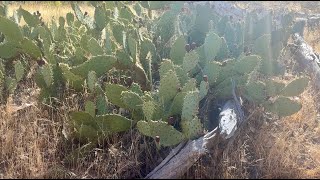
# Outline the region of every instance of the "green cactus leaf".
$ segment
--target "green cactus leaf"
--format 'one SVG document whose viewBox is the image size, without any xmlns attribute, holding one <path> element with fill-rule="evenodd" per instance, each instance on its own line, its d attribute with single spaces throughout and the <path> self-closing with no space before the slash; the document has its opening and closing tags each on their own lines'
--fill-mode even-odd
<svg viewBox="0 0 320 180">
<path fill-rule="evenodd" d="M 180 115 L 182 111 L 183 104 L 185 96 L 186 96 L 187 92 L 179 92 L 174 98 L 169 111 L 168 117 L 171 116 L 176 115 Z"/>
<path fill-rule="evenodd" d="M 64 28 L 65 23 L 65 19 L 63 17 L 59 17 L 59 28 Z"/>
<path fill-rule="evenodd" d="M 95 10 L 94 14 L 94 18 L 98 31 L 102 31 L 106 25 L 107 21 L 106 10 L 105 12 L 104 8 L 100 7 L 96 7 Z"/>
<path fill-rule="evenodd" d="M 256 82 L 249 82 L 245 87 L 245 92 L 244 97 L 250 101 L 257 103 L 263 103 L 266 99 L 267 98 L 266 93 L 266 88 L 264 83 L 258 81 Z"/>
<path fill-rule="evenodd" d="M 184 58 L 183 61 L 183 66 L 182 66 L 185 72 L 189 72 L 190 71 L 196 67 L 199 61 L 199 57 L 197 53 L 194 51 L 190 51 L 192 52 L 187 53 Z"/>
<path fill-rule="evenodd" d="M 215 85 L 214 92 L 217 98 L 225 99 L 234 97 L 233 96 L 232 93 L 232 87 L 231 77 L 229 77 L 224 80 L 225 81 L 220 82 L 216 87 Z M 247 83 L 248 77 L 250 75 L 245 75 L 241 76 L 236 76 L 232 77 L 232 78 L 235 82 L 237 87 L 242 87 Z"/>
<path fill-rule="evenodd" d="M 262 57 L 262 59 L 270 61 L 270 58 L 272 54 L 270 46 L 271 42 L 271 36 L 270 34 L 266 34 L 262 36 L 255 40 L 253 48 L 253 52 L 261 57 Z"/>
<path fill-rule="evenodd" d="M 136 93 L 131 91 L 122 91 L 121 96 L 121 100 L 126 104 L 126 108 L 127 107 L 130 109 L 140 110 L 142 106 L 143 102 L 142 98 Z"/>
<path fill-rule="evenodd" d="M 152 61 L 153 62 L 155 62 L 156 58 L 156 48 L 155 46 L 150 39 L 145 38 L 143 39 L 145 40 L 141 41 L 140 50 L 140 58 L 146 58 L 149 52 L 151 53 Z"/>
<path fill-rule="evenodd" d="M 96 118 L 95 119 L 101 131 L 106 134 L 112 133 L 116 133 L 126 131 L 130 129 L 132 125 L 132 120 L 117 114 L 108 114 L 104 115 L 96 116 Z"/>
<path fill-rule="evenodd" d="M 186 84 L 189 78 L 188 74 L 186 73 L 185 72 L 181 66 L 176 66 L 175 64 L 174 69 L 179 79 L 180 85 L 181 83 L 181 86 L 185 85 L 185 82 Z"/>
<path fill-rule="evenodd" d="M 309 78 L 305 77 L 301 77 L 303 78 L 299 78 L 292 81 L 282 90 L 280 94 L 287 97 L 290 96 L 296 96 L 300 95 L 304 91 L 308 84 L 309 80 Z"/>
<path fill-rule="evenodd" d="M 135 63 L 137 56 L 136 58 L 137 54 L 137 40 L 136 40 L 131 36 L 129 34 L 127 40 L 130 54 L 134 61 L 134 63 Z"/>
<path fill-rule="evenodd" d="M 125 31 L 125 27 L 122 24 L 114 22 L 112 24 L 111 23 L 112 33 L 114 37 L 117 42 L 117 43 L 122 44 L 123 44 L 123 32 Z"/>
<path fill-rule="evenodd" d="M 185 57 L 186 51 L 185 49 L 186 41 L 184 37 L 185 36 L 179 36 L 176 40 L 172 47 L 170 51 L 170 57 L 172 61 L 173 61 L 175 65 L 182 65 L 183 61 L 183 60 Z"/>
<path fill-rule="evenodd" d="M 160 70 L 159 68 L 160 79 L 164 77 L 166 73 L 167 73 L 171 70 L 174 71 L 175 67 L 174 69 L 174 65 L 171 60 L 167 59 L 163 59 L 162 63 L 161 61 Z"/>
<path fill-rule="evenodd" d="M 75 112 L 71 112 L 70 115 L 71 120 L 74 122 L 76 127 L 78 127 L 82 125 L 90 126 L 91 127 L 95 129 L 99 128 L 98 127 L 96 121 L 95 121 L 93 116 L 91 116 L 88 112 L 80 111 L 73 111 Z"/>
<path fill-rule="evenodd" d="M 51 66 L 48 64 L 43 65 L 40 69 L 40 71 L 45 82 L 47 87 L 50 87 L 52 85 L 53 81 L 53 72 Z"/>
<path fill-rule="evenodd" d="M 153 101 L 144 101 L 142 107 L 142 108 L 144 115 L 145 116 L 147 121 L 151 120 L 153 118 L 153 114 L 155 109 L 155 105 Z"/>
<path fill-rule="evenodd" d="M 104 95 L 98 95 L 97 99 L 96 106 L 98 110 L 96 115 L 103 115 L 107 113 L 106 109 L 107 109 L 106 99 Z"/>
<path fill-rule="evenodd" d="M 227 58 L 228 58 L 229 54 L 229 51 L 227 43 L 224 37 L 221 37 L 221 44 L 219 52 L 217 54 L 216 59 L 219 61 L 223 60 Z"/>
<path fill-rule="evenodd" d="M 5 42 L 7 43 L 1 43 L 0 46 L 0 58 L 7 59 L 15 57 L 18 53 L 18 50 L 15 45 L 9 42 Z"/>
<path fill-rule="evenodd" d="M 189 91 L 186 95 L 184 99 L 182 111 L 181 117 L 181 121 L 192 121 L 196 115 L 198 111 L 199 105 L 199 91 Z"/>
<path fill-rule="evenodd" d="M 25 38 L 21 41 L 21 45 L 22 51 L 23 52 L 30 55 L 31 56 L 36 59 L 41 57 L 41 52 L 38 46 L 31 40 L 27 38 Z"/>
<path fill-rule="evenodd" d="M 119 62 L 123 65 L 127 67 L 129 67 L 133 65 L 133 59 L 125 52 L 123 51 L 125 50 L 119 49 L 121 50 L 117 50 L 116 53 L 117 58 Z"/>
<path fill-rule="evenodd" d="M 160 138 L 160 145 L 165 147 L 168 146 L 173 146 L 178 144 L 184 140 L 185 140 L 185 138 L 183 134 L 177 130 L 172 126 L 163 121 L 147 121 L 149 122 L 143 121 L 138 121 L 137 123 L 137 127 L 140 133 L 141 133 L 146 136 L 148 136 L 154 138 L 157 136 L 161 137 Z"/>
<path fill-rule="evenodd" d="M 193 91 L 197 89 L 196 84 L 197 86 L 197 82 L 195 78 L 192 78 L 188 80 L 188 81 L 183 87 L 181 91 L 184 92 Z"/>
<path fill-rule="evenodd" d="M 10 20 L 5 17 L 0 16 L 0 32 L 3 33 L 7 41 L 15 43 L 20 42 L 23 38 L 23 36 L 19 27 L 16 23 Z"/>
<path fill-rule="evenodd" d="M 86 101 L 85 106 L 85 112 L 86 112 L 92 116 L 93 117 L 95 117 L 95 108 L 96 108 L 94 103 L 91 101 Z"/>
<path fill-rule="evenodd" d="M 23 16 L 24 19 L 27 24 L 31 27 L 35 27 L 40 24 L 40 20 L 38 18 L 27 11 L 23 9 L 21 7 L 18 9 L 18 13 Z"/>
<path fill-rule="evenodd" d="M 302 107 L 302 105 L 301 104 L 286 97 L 279 97 L 272 103 L 273 102 L 268 102 L 264 104 L 263 104 L 267 111 L 274 113 L 280 116 L 281 117 L 289 116 L 299 111 Z"/>
<path fill-rule="evenodd" d="M 17 80 L 13 78 L 9 77 L 6 77 L 5 80 L 5 84 L 9 93 L 12 94 L 13 94 L 17 86 Z"/>
<path fill-rule="evenodd" d="M 225 73 L 222 68 L 221 68 L 219 63 L 214 61 L 210 62 L 209 61 L 205 67 L 204 67 L 203 71 L 204 75 L 207 75 L 208 79 L 209 85 L 212 86 L 215 84 L 218 79 L 219 76 L 221 76 L 220 72 L 223 73 Z"/>
<path fill-rule="evenodd" d="M 80 140 L 85 141 L 85 140 L 92 141 L 96 141 L 98 137 L 98 131 L 92 127 L 87 125 L 82 125 L 77 129 L 78 131 L 78 136 Z"/>
<path fill-rule="evenodd" d="M 72 26 L 72 24 L 74 21 L 74 17 L 73 13 L 70 13 L 70 12 L 66 14 L 66 17 L 68 26 Z"/>
<path fill-rule="evenodd" d="M 133 82 L 130 87 L 130 89 L 131 91 L 136 93 L 140 96 L 144 95 L 143 94 L 143 90 L 142 92 L 140 85 L 137 83 Z"/>
<path fill-rule="evenodd" d="M 255 55 L 249 55 L 251 56 L 246 56 L 241 59 L 235 63 L 234 67 L 237 72 L 242 75 L 251 73 L 253 71 L 260 61 L 260 57 Z"/>
<path fill-rule="evenodd" d="M 228 59 L 221 63 L 225 63 L 225 65 L 221 67 L 220 65 L 220 69 L 218 77 L 216 80 L 216 81 L 213 85 L 216 85 L 220 83 L 226 79 L 227 78 L 229 78 L 228 82 L 230 79 L 230 77 L 232 77 L 236 75 L 235 66 L 236 61 L 232 59 Z M 212 86 L 212 84 L 214 82 L 210 82 L 209 75 L 208 78 L 210 86 Z"/>
<path fill-rule="evenodd" d="M 92 56 L 96 56 L 103 55 L 104 53 L 104 52 L 103 48 L 99 45 L 98 41 L 94 38 L 92 38 L 88 41 L 87 46 L 87 48 L 92 55 Z"/>
<path fill-rule="evenodd" d="M 95 88 L 95 85 L 97 81 L 97 79 L 95 71 L 90 71 L 88 74 L 87 83 L 89 88 L 91 92 L 94 92 Z"/>
<path fill-rule="evenodd" d="M 106 94 L 109 102 L 120 107 L 125 108 L 126 106 L 121 99 L 121 93 L 128 90 L 127 88 L 121 85 L 115 84 L 106 84 L 105 87 Z"/>
<path fill-rule="evenodd" d="M 210 61 L 214 60 L 218 53 L 220 49 L 222 42 L 221 38 L 216 34 L 212 32 L 210 32 L 205 39 L 204 47 L 205 57 L 206 57 L 206 61 Z"/>
<path fill-rule="evenodd" d="M 209 88 L 209 83 L 204 81 L 201 81 L 200 86 L 199 92 L 200 94 L 199 93 L 200 97 L 200 101 L 207 95 Z"/>
<path fill-rule="evenodd" d="M 266 90 L 267 96 L 275 96 L 279 95 L 281 91 L 285 86 L 285 84 L 281 83 L 271 80 L 266 80 L 268 81 L 265 81 L 266 86 Z"/>
<path fill-rule="evenodd" d="M 198 137 L 203 134 L 203 131 L 202 124 L 197 116 L 194 117 L 194 118 L 188 121 L 182 121 L 180 122 L 183 134 L 188 138 L 190 139 L 194 139 Z"/>
<path fill-rule="evenodd" d="M 86 78 L 88 73 L 91 71 L 95 71 L 96 72 L 96 76 L 99 77 L 101 76 L 112 68 L 114 63 L 116 62 L 116 58 L 113 56 L 105 55 L 103 56 L 95 56 L 90 59 L 82 64 L 71 69 L 70 70 L 71 72 L 84 78 Z"/>
<path fill-rule="evenodd" d="M 178 89 L 180 86 L 179 80 L 174 71 L 170 70 L 169 72 L 165 74 L 165 76 L 161 79 L 160 80 L 159 95 L 162 100 L 163 104 L 166 105 L 174 98 L 178 91 Z"/>
<path fill-rule="evenodd" d="M 82 90 L 82 87 L 84 79 L 81 77 L 75 74 L 70 71 L 70 67 L 67 64 L 59 63 L 59 67 L 61 68 L 62 74 L 66 81 L 69 82 L 70 85 L 74 88 L 79 91 Z"/>
</svg>

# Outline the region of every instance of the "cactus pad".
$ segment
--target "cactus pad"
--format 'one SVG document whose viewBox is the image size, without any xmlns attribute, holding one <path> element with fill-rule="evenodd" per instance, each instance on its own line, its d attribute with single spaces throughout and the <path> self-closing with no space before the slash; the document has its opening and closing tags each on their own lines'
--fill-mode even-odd
<svg viewBox="0 0 320 180">
<path fill-rule="evenodd" d="M 24 67 L 22 63 L 20 62 L 22 61 L 17 61 L 14 66 L 16 79 L 18 83 L 23 77 L 24 73 Z"/>
<path fill-rule="evenodd" d="M 281 83 L 271 80 L 267 80 L 266 82 L 265 80 L 266 86 L 266 92 L 268 96 L 274 96 L 279 95 L 281 91 L 285 86 L 285 84 Z"/>
<path fill-rule="evenodd" d="M 104 53 L 104 52 L 103 48 L 99 45 L 98 41 L 94 38 L 91 38 L 87 43 L 87 47 L 89 51 L 92 55 L 92 56 L 96 56 L 103 55 Z"/>
<path fill-rule="evenodd" d="M 177 76 L 174 71 L 170 70 L 169 72 L 165 74 L 165 76 L 161 79 L 160 80 L 159 95 L 165 105 L 174 98 L 178 91 L 178 89 L 180 86 L 180 84 Z"/>
<path fill-rule="evenodd" d="M 116 58 L 113 56 L 105 55 L 103 56 L 97 56 L 93 57 L 87 61 L 80 65 L 72 68 L 73 69 L 70 69 L 71 72 L 84 78 L 86 78 L 88 73 L 91 71 L 95 71 L 98 78 L 112 68 L 114 63 L 116 62 Z"/>
<path fill-rule="evenodd" d="M 152 120 L 154 111 L 155 109 L 155 105 L 153 101 L 145 101 L 147 102 L 143 102 L 143 104 L 142 109 L 147 121 Z"/>
<path fill-rule="evenodd" d="M 40 68 L 40 71 L 45 82 L 47 87 L 50 87 L 52 85 L 53 81 L 53 74 L 52 67 L 48 64 L 46 64 Z"/>
<path fill-rule="evenodd" d="M 209 61 L 214 60 L 220 49 L 221 43 L 221 38 L 216 34 L 212 32 L 210 32 L 207 36 L 205 40 L 204 46 L 205 56 L 207 61 Z"/>
<path fill-rule="evenodd" d="M 181 119 L 181 121 L 189 121 L 193 120 L 196 115 L 198 111 L 199 105 L 199 91 L 189 91 L 186 95 L 184 99 L 182 110 Z"/>
<path fill-rule="evenodd" d="M 208 62 L 206 66 L 205 66 L 203 71 L 205 75 L 209 76 L 208 77 L 208 81 L 210 86 L 213 86 L 217 80 L 219 76 L 221 76 L 220 72 L 221 70 L 223 74 L 222 68 L 221 68 L 219 63 L 214 61 L 210 62 Z"/>
<path fill-rule="evenodd" d="M 171 60 L 167 59 L 163 59 L 162 63 L 161 61 L 160 70 L 159 68 L 160 79 L 164 77 L 166 73 L 170 71 L 170 70 L 174 70 L 174 65 Z"/>
<path fill-rule="evenodd" d="M 266 99 L 266 93 L 265 88 L 266 88 L 264 83 L 257 81 L 259 82 L 249 82 L 245 87 L 245 92 L 244 96 L 250 101 L 257 103 L 261 103 L 265 101 Z"/>
<path fill-rule="evenodd" d="M 130 109 L 140 110 L 142 106 L 143 102 L 142 98 L 136 93 L 131 91 L 122 91 L 121 96 L 121 100 L 126 104 L 126 108 L 127 107 Z"/>
<path fill-rule="evenodd" d="M 123 91 L 127 91 L 128 89 L 125 87 L 121 85 L 115 84 L 106 84 L 105 87 L 106 94 L 108 99 L 111 103 L 120 107 L 126 107 L 124 103 L 122 102 L 121 98 L 121 94 Z"/>
<path fill-rule="evenodd" d="M 242 75 L 247 74 L 248 74 L 253 71 L 258 64 L 260 60 L 260 57 L 255 55 L 249 55 L 251 56 L 246 56 L 241 59 L 235 63 L 234 67 L 237 72 Z"/>
<path fill-rule="evenodd" d="M 186 53 L 185 46 L 186 42 L 184 37 L 183 36 L 179 36 L 176 40 L 171 49 L 170 53 L 170 57 L 171 59 L 174 63 L 174 64 L 178 65 L 182 65 L 183 61 L 183 57 L 184 58 Z"/>
<path fill-rule="evenodd" d="M 173 127 L 173 126 L 167 124 L 167 122 L 161 121 L 147 121 L 149 122 L 144 121 L 140 121 L 137 123 L 137 127 L 139 131 L 139 132 L 146 136 L 148 136 L 154 138 L 157 136 L 161 137 L 160 138 L 160 145 L 165 147 L 168 146 L 172 146 L 178 144 L 185 139 L 184 135 Z"/>
<path fill-rule="evenodd" d="M 95 104 L 91 101 L 86 101 L 85 106 L 85 112 L 86 112 L 92 116 L 93 117 L 95 117 Z"/>
<path fill-rule="evenodd" d="M 268 102 L 264 104 L 264 108 L 265 107 L 267 111 L 274 113 L 280 116 L 281 117 L 289 116 L 299 111 L 302 107 L 302 105 L 301 104 L 286 97 L 280 97 L 276 99 L 275 102 Z"/>
<path fill-rule="evenodd" d="M 209 88 L 209 83 L 204 81 L 201 81 L 200 86 L 199 94 L 200 92 L 199 96 L 200 94 L 200 101 L 207 95 Z"/>
<path fill-rule="evenodd" d="M 16 43 L 21 41 L 23 38 L 23 36 L 18 25 L 14 22 L 10 20 L 5 17 L 0 16 L 0 32 L 4 34 L 5 38 L 7 39 L 7 41 Z"/>
<path fill-rule="evenodd" d="M 183 66 L 182 66 L 185 72 L 188 72 L 195 68 L 199 61 L 199 57 L 197 53 L 195 52 L 197 51 L 192 51 L 188 53 L 187 53 L 184 58 L 183 61 Z"/>
<path fill-rule="evenodd" d="M 289 96 L 297 96 L 303 92 L 307 86 L 309 81 L 309 78 L 305 77 L 301 77 L 303 78 L 299 78 L 292 81 L 281 91 L 281 95 L 288 97 Z"/>
<path fill-rule="evenodd" d="M 132 120 L 117 114 L 108 114 L 104 115 L 96 116 L 96 118 L 95 119 L 98 125 L 99 129 L 100 130 L 104 133 L 108 134 L 109 133 L 115 133 L 129 130 L 131 128 L 132 124 Z"/>
<path fill-rule="evenodd" d="M 88 73 L 87 84 L 91 92 L 94 92 L 95 88 L 95 85 L 97 81 L 96 73 L 93 71 L 91 71 Z"/>
<path fill-rule="evenodd" d="M 185 134 L 186 137 L 190 139 L 194 139 L 198 137 L 203 133 L 202 124 L 196 115 L 192 120 L 188 121 L 181 121 L 180 123 L 182 128 L 183 134 Z"/>
</svg>

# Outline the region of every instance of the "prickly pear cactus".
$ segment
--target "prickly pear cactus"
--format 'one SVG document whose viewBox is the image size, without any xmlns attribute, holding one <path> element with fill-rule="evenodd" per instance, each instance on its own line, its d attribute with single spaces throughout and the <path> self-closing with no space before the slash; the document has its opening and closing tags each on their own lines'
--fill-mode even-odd
<svg viewBox="0 0 320 180">
<path fill-rule="evenodd" d="M 163 121 L 152 121 L 152 120 L 147 122 L 145 121 L 139 121 L 137 124 L 138 131 L 145 135 L 151 137 L 153 137 L 155 139 L 157 135 L 160 139 L 160 141 L 158 142 L 160 146 L 171 146 L 179 144 L 179 143 L 185 139 L 185 137 L 182 133 L 177 130 L 172 126 Z"/>
<path fill-rule="evenodd" d="M 88 74 L 87 83 L 89 88 L 91 92 L 94 92 L 95 88 L 95 85 L 97 81 L 97 79 L 95 71 L 90 71 Z"/>
<path fill-rule="evenodd" d="M 179 36 L 176 40 L 171 49 L 170 53 L 170 57 L 173 62 L 177 65 L 181 65 L 183 62 L 184 56 L 185 58 L 186 51 L 185 46 L 187 42 L 186 42 L 184 37 L 183 36 Z"/>
<path fill-rule="evenodd" d="M 178 89 L 180 86 L 179 80 L 175 72 L 171 70 L 165 74 L 163 78 L 160 79 L 159 96 L 161 100 L 162 98 L 163 104 L 167 105 L 173 98 L 174 98 L 178 91 Z"/>
<path fill-rule="evenodd" d="M 140 110 L 143 104 L 143 100 L 142 99 L 137 93 L 130 91 L 123 91 L 121 94 L 121 100 L 126 104 L 126 108 L 127 107 L 130 109 Z"/>
<path fill-rule="evenodd" d="M 290 99 L 286 97 L 279 97 L 273 102 L 269 102 L 269 101 L 264 104 L 264 108 L 265 107 L 267 111 L 274 113 L 280 116 L 281 117 L 283 117 L 291 115 L 299 111 L 302 107 L 302 106 L 300 103 Z"/>
<path fill-rule="evenodd" d="M 18 83 L 23 77 L 24 73 L 24 67 L 22 63 L 20 62 L 22 61 L 17 61 L 14 66 L 16 79 Z"/>
<path fill-rule="evenodd" d="M 283 89 L 280 94 L 287 97 L 292 96 L 297 96 L 303 92 L 307 86 L 309 81 L 309 78 L 305 77 L 301 77 L 301 78 L 296 79 L 292 81 L 287 85 Z"/>
</svg>

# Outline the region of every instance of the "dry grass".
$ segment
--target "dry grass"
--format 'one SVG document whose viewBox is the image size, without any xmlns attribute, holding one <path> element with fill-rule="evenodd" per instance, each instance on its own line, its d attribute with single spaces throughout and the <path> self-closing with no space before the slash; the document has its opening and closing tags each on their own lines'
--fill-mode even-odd
<svg viewBox="0 0 320 180">
<path fill-rule="evenodd" d="M 52 18 L 56 20 L 58 20 L 60 16 L 64 17 L 65 18 L 67 13 L 71 12 L 72 14 L 73 12 L 73 11 L 70 4 L 64 4 L 59 6 L 55 6 L 51 4 L 47 3 L 35 3 L 29 2 L 25 4 L 21 4 L 15 3 L 9 6 L 8 5 L 8 10 L 9 16 L 13 16 L 13 11 L 18 9 L 20 6 L 31 13 L 38 11 L 40 12 L 44 22 L 51 22 Z M 82 3 L 84 4 L 79 4 L 80 7 L 83 12 L 87 11 L 89 15 L 92 16 L 94 15 L 94 10 L 93 6 Z M 21 24 L 25 23 L 23 19 L 22 20 Z"/>
<path fill-rule="evenodd" d="M 38 94 L 37 90 L 26 93 L 28 88 L 37 89 L 32 85 L 27 85 L 19 88 L 25 90 L 20 93 L 22 104 L 34 103 L 34 105 L 20 110 L 13 100 L 9 101 L 7 105 L 0 107 L 0 178 L 142 178 L 156 166 L 168 153 L 169 149 L 158 152 L 150 139 L 144 137 L 134 130 L 112 136 L 81 156 L 73 162 L 63 159 L 77 148 L 86 146 L 75 141 L 72 137 L 72 129 L 68 129 L 68 110 L 79 110 L 79 96 L 71 96 L 62 103 L 64 108 L 56 109 L 35 102 Z M 289 117 L 278 119 L 274 117 L 270 119 L 262 113 L 261 109 L 248 108 L 251 116 L 243 128 L 236 135 L 229 149 L 223 151 L 220 145 L 211 153 L 201 159 L 185 174 L 184 178 L 320 178 L 320 140 L 319 136 L 320 130 L 320 121 L 318 101 L 320 97 L 319 93 L 310 86 L 300 97 L 303 106 L 299 112 Z M 38 10 L 42 13 L 44 21 L 49 22 L 52 16 L 56 17 L 63 16 L 72 10 L 70 6 L 56 7 L 43 4 L 31 4 L 21 5 L 25 9 L 32 12 Z M 319 53 L 320 47 L 318 42 L 312 43 L 318 35 L 307 31 L 306 38 Z M 290 1 L 289 5 L 299 11 L 303 8 Z M 92 15 L 93 11 L 91 7 L 83 5 L 82 8 Z M 20 5 L 12 5 L 8 10 L 17 9 Z M 272 2 L 270 7 L 276 2 Z"/>
</svg>

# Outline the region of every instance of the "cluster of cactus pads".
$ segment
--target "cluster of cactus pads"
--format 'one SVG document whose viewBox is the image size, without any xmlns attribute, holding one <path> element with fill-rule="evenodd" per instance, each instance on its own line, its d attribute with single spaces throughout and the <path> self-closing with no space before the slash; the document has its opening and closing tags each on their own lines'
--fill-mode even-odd
<svg viewBox="0 0 320 180">
<path fill-rule="evenodd" d="M 44 23 L 39 12 L 32 14 L 20 7 L 11 17 L 7 17 L 7 6 L 0 6 L 0 83 L 1 103 L 5 99 L 4 90 L 12 94 L 17 84 L 23 78 L 32 64 L 38 64 L 35 75 L 35 81 L 41 90 L 40 99 L 44 100 L 54 96 L 59 98 L 59 94 L 68 88 L 89 94 L 83 111 L 70 112 L 70 117 L 80 138 L 95 141 L 110 134 L 128 130 L 134 126 L 144 135 L 154 138 L 157 146 L 173 146 L 184 140 L 198 138 L 203 132 L 204 128 L 199 116 L 199 102 L 209 94 L 218 99 L 232 99 L 232 80 L 236 83 L 237 93 L 251 103 L 264 106 L 267 111 L 283 116 L 288 116 L 300 110 L 301 104 L 291 98 L 302 93 L 309 82 L 307 77 L 300 77 L 287 84 L 272 80 L 274 76 L 284 75 L 285 69 L 279 58 L 291 34 L 300 31 L 304 28 L 294 23 L 292 14 L 286 14 L 281 17 L 280 26 L 274 24 L 272 12 L 259 19 L 256 12 L 250 12 L 243 21 L 237 21 L 235 17 L 219 16 L 211 6 L 190 3 L 165 1 L 161 2 L 133 2 L 89 1 L 94 8 L 94 16 L 90 17 L 87 12 L 83 13 L 76 3 L 71 4 L 74 12 L 49 23 Z M 158 17 L 153 17 L 153 11 L 166 11 Z M 27 24 L 19 26 L 21 16 Z M 160 82 L 159 87 L 155 87 L 155 80 Z"/>
</svg>

